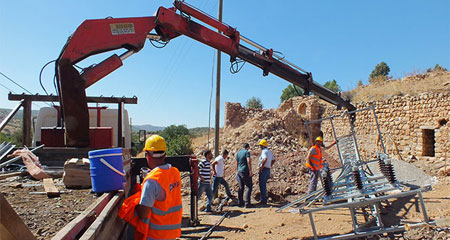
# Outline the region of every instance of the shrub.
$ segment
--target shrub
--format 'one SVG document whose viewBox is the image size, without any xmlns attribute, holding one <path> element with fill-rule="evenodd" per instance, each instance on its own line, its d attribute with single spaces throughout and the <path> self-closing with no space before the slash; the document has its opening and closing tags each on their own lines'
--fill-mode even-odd
<svg viewBox="0 0 450 240">
<path fill-rule="evenodd" d="M 303 89 L 297 87 L 292 84 L 290 84 L 284 89 L 283 90 L 281 95 L 280 98 L 281 103 L 293 97 L 303 95 L 304 92 Z"/>
<path fill-rule="evenodd" d="M 363 84 L 362 80 L 359 80 L 357 83 L 357 87 L 359 87 L 363 86 Z"/>
<path fill-rule="evenodd" d="M 374 80 L 378 80 L 378 81 L 382 79 L 386 80 L 390 70 L 389 66 L 384 62 L 380 62 L 382 63 L 377 64 L 374 69 L 371 73 L 369 77 L 369 82 L 373 84 Z M 382 76 L 385 78 L 378 78 L 376 77 Z"/>
<path fill-rule="evenodd" d="M 341 90 L 340 86 L 337 84 L 336 80 L 331 80 L 333 81 L 328 81 L 324 84 L 324 88 L 325 87 L 331 90 L 332 91 L 336 92 L 340 92 Z"/>
<path fill-rule="evenodd" d="M 260 99 L 255 97 L 253 97 L 248 100 L 247 101 L 245 106 L 246 108 L 257 109 L 262 109 L 263 107 L 263 105 Z"/>
</svg>

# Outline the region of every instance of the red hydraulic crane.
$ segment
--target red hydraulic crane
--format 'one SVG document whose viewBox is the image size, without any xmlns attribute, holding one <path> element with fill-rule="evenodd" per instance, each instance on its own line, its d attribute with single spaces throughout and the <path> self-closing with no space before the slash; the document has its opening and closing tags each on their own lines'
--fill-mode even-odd
<svg viewBox="0 0 450 240">
<path fill-rule="evenodd" d="M 66 131 L 66 146 L 85 147 L 89 145 L 89 120 L 85 89 L 121 66 L 123 60 L 142 49 L 147 38 L 153 40 L 166 42 L 181 35 L 185 35 L 205 44 L 228 54 L 231 62 L 241 59 L 262 69 L 264 77 L 271 73 L 295 85 L 304 89 L 306 93 L 312 92 L 321 98 L 339 107 L 345 107 L 350 111 L 356 109 L 351 103 L 345 100 L 338 94 L 314 82 L 310 73 L 276 55 L 272 49 L 267 49 L 244 37 L 234 28 L 218 21 L 212 17 L 180 0 L 176 0 L 172 8 L 160 7 L 155 16 L 149 17 L 123 18 L 111 18 L 95 20 L 87 20 L 82 23 L 67 41 L 56 63 L 56 73 L 60 99 Z M 125 48 L 126 52 L 119 56 L 115 54 L 98 64 L 88 67 L 80 73 L 74 68 L 75 64 L 92 55 L 118 49 Z M 220 31 L 216 32 L 190 19 L 194 18 Z M 253 50 L 240 44 L 241 40 L 256 49 Z"/>
</svg>

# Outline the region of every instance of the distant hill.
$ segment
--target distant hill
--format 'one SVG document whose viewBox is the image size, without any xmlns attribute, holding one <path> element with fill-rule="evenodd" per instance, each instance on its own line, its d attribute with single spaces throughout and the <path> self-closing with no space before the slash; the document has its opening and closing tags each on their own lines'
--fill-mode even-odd
<svg viewBox="0 0 450 240">
<path fill-rule="evenodd" d="M 7 116 L 12 110 L 13 109 L 10 109 L 0 108 L 0 120 L 1 120 Z M 15 115 L 13 118 L 14 119 L 22 119 L 23 115 L 23 110 L 19 110 Z M 38 114 L 39 110 L 32 110 L 32 117 L 36 117 Z"/>
<path fill-rule="evenodd" d="M 195 128 L 190 128 L 189 130 L 190 134 L 194 137 L 197 137 L 202 136 L 208 133 L 208 127 L 197 127 Z M 214 134 L 214 128 L 212 128 L 211 127 L 210 132 Z"/>
<path fill-rule="evenodd" d="M 155 126 L 148 124 L 144 124 L 146 125 L 133 125 L 132 127 L 132 131 L 136 131 L 143 130 L 150 132 L 153 132 L 160 131 L 164 130 L 165 127 Z"/>
</svg>

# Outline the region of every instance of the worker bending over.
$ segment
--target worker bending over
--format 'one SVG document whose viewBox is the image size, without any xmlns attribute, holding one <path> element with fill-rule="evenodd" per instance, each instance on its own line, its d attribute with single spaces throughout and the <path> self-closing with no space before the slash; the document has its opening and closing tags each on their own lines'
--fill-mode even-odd
<svg viewBox="0 0 450 240">
<path fill-rule="evenodd" d="M 311 177 L 310 182 L 308 188 L 308 194 L 312 193 L 312 192 L 316 191 L 320 171 L 323 167 L 324 162 L 323 157 L 323 150 L 331 147 L 336 144 L 336 141 L 332 144 L 330 146 L 326 147 L 323 146 L 323 138 L 319 135 L 315 140 L 315 145 L 313 145 L 310 149 L 306 158 L 306 164 L 305 164 L 309 169 Z"/>
<path fill-rule="evenodd" d="M 151 170 L 144 179 L 142 186 L 136 193 L 125 200 L 119 212 L 119 216 L 132 225 L 135 229 L 135 239 L 174 239 L 180 237 L 181 233 L 182 208 L 181 189 L 181 182 L 179 170 L 169 164 L 165 163 L 166 153 L 167 149 L 165 139 L 158 135 L 152 135 L 146 140 L 144 149 L 146 158 L 148 165 Z"/>
</svg>

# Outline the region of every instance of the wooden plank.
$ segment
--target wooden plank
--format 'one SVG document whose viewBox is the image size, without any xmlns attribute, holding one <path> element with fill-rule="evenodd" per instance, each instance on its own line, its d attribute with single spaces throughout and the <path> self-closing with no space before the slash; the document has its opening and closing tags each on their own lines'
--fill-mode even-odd
<svg viewBox="0 0 450 240">
<path fill-rule="evenodd" d="M 26 174 L 23 172 L 12 172 L 14 173 L 0 174 L 0 180 L 5 179 L 11 177 L 18 176 L 22 176 Z"/>
<path fill-rule="evenodd" d="M 17 214 L 7 201 L 5 197 L 0 193 L 0 236 L 2 240 L 4 236 L 6 240 L 12 237 L 12 239 L 28 239 L 32 240 L 36 238 Z"/>
<path fill-rule="evenodd" d="M 124 192 L 119 190 L 111 199 L 94 222 L 86 231 L 79 240 L 99 240 L 118 239 L 121 233 L 125 226 L 125 221 L 118 217 L 118 212 L 123 202 L 124 198 Z"/>
<path fill-rule="evenodd" d="M 51 178 L 45 178 L 44 180 L 43 178 L 43 183 L 44 189 L 47 194 L 48 197 L 56 197 L 60 195 L 60 193 L 59 191 L 54 184 L 53 179 Z"/>
<path fill-rule="evenodd" d="M 84 211 L 68 224 L 55 235 L 51 240 L 69 240 L 78 239 L 83 233 L 95 220 L 96 216 L 98 216 L 103 209 L 114 194 L 113 192 L 108 194 L 104 194 L 99 198 Z"/>
</svg>

